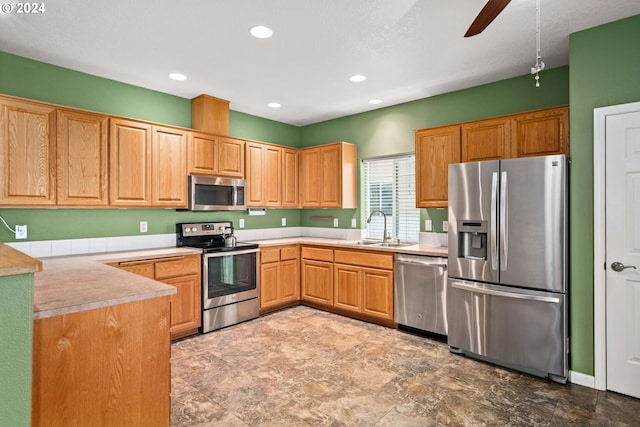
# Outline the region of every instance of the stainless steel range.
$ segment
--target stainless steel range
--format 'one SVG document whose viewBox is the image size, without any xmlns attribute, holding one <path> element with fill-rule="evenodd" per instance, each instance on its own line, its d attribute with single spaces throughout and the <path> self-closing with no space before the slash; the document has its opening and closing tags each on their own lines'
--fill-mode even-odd
<svg viewBox="0 0 640 427">
<path fill-rule="evenodd" d="M 234 242 L 233 246 L 225 246 L 225 238 L 232 230 L 232 222 L 200 222 L 196 223 L 177 223 L 177 247 L 184 246 L 202 249 L 202 326 L 199 331 L 205 333 L 258 317 L 259 313 L 259 277 L 257 269 L 259 265 L 259 248 L 257 244 Z"/>
</svg>

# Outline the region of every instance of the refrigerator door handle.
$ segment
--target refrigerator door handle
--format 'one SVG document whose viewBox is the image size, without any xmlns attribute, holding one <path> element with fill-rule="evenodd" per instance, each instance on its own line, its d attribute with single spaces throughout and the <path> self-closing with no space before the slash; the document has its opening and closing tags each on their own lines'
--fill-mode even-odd
<svg viewBox="0 0 640 427">
<path fill-rule="evenodd" d="M 491 219 L 489 227 L 490 227 L 490 244 L 489 242 L 491 259 L 491 270 L 498 270 L 497 236 L 497 203 L 498 181 L 498 173 L 493 171 L 492 175 L 491 198 Z"/>
<path fill-rule="evenodd" d="M 501 270 L 507 270 L 508 252 L 508 228 L 507 224 L 508 206 L 508 200 L 507 193 L 508 189 L 507 172 L 503 171 L 501 175 L 500 204 L 500 216 L 499 220 L 500 224 L 500 256 Z"/>
<path fill-rule="evenodd" d="M 458 282 L 451 282 L 451 287 L 466 291 L 490 295 L 499 296 L 510 298 L 541 302 L 554 303 L 560 303 L 560 299 L 556 297 L 550 297 L 526 294 L 502 291 L 479 286 L 477 285 Z"/>
</svg>

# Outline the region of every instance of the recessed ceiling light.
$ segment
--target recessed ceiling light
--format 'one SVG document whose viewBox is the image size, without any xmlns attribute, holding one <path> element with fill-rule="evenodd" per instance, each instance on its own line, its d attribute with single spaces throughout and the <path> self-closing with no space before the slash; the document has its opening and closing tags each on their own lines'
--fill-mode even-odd
<svg viewBox="0 0 640 427">
<path fill-rule="evenodd" d="M 351 82 L 362 82 L 366 80 L 366 76 L 357 74 L 359 75 L 353 75 L 349 78 Z"/>
<path fill-rule="evenodd" d="M 172 73 L 168 75 L 170 76 L 169 77 L 174 80 L 183 81 L 187 79 L 188 78 L 184 75 L 180 73 Z"/>
<path fill-rule="evenodd" d="M 273 32 L 270 28 L 263 26 L 254 26 L 249 29 L 250 34 L 255 37 L 264 39 L 265 38 L 269 38 L 272 36 Z"/>
<path fill-rule="evenodd" d="M 368 103 L 376 105 L 377 104 L 381 104 L 383 102 L 382 99 L 372 99 L 368 101 L 370 102 Z"/>
<path fill-rule="evenodd" d="M 271 102 L 267 104 L 269 106 L 267 107 L 274 108 L 280 108 L 281 106 L 281 104 L 277 102 Z"/>
</svg>

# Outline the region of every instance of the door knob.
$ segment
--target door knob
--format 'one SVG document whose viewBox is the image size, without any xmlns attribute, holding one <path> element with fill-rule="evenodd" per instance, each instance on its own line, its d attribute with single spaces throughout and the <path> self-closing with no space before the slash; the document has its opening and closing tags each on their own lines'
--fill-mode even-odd
<svg viewBox="0 0 640 427">
<path fill-rule="evenodd" d="M 621 272 L 626 269 L 630 268 L 637 269 L 635 266 L 625 266 L 623 263 L 619 262 L 613 262 L 611 265 L 611 269 L 617 272 Z"/>
</svg>

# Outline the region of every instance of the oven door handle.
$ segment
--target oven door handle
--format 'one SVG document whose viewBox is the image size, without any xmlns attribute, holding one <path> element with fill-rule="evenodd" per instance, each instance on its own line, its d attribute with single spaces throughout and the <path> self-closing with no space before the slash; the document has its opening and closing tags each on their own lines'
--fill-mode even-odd
<svg viewBox="0 0 640 427">
<path fill-rule="evenodd" d="M 259 248 L 254 248 L 256 249 L 250 249 L 234 251 L 223 251 L 219 252 L 205 253 L 203 254 L 205 258 L 210 258 L 226 256 L 231 256 L 247 254 L 255 253 L 259 252 Z"/>
</svg>

